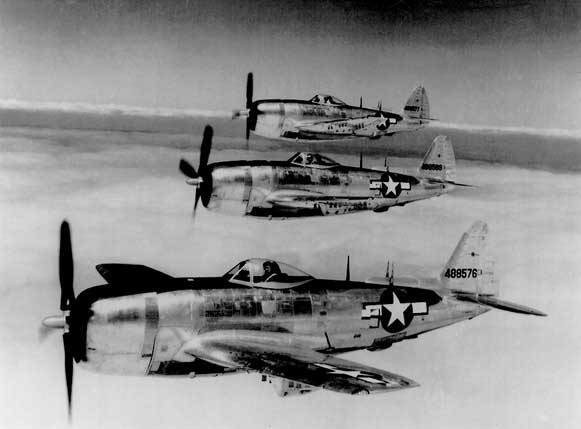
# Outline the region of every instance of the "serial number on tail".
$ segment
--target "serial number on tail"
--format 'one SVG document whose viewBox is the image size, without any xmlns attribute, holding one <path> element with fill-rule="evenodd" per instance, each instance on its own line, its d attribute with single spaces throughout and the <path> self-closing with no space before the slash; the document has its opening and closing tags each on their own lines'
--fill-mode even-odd
<svg viewBox="0 0 581 429">
<path fill-rule="evenodd" d="M 448 268 L 445 273 L 443 277 L 450 278 L 476 278 L 482 274 L 482 270 L 475 268 Z"/>
<path fill-rule="evenodd" d="M 428 163 L 424 163 L 423 165 L 422 163 L 421 169 L 426 170 L 431 170 L 442 171 L 443 169 L 443 165 L 439 164 Z"/>
</svg>

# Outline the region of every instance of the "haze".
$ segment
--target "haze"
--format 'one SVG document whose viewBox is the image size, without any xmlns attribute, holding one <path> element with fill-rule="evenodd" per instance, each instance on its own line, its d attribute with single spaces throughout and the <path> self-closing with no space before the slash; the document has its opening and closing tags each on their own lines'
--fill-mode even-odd
<svg viewBox="0 0 581 429">
<path fill-rule="evenodd" d="M 355 104 L 362 95 L 366 104 L 374 107 L 380 98 L 385 106 L 399 111 L 413 87 L 421 83 L 428 88 L 433 115 L 447 122 L 497 126 L 579 129 L 581 97 L 579 73 L 581 66 L 581 7 L 574 1 L 549 2 L 544 0 L 467 2 L 365 1 L 253 1 L 231 2 L 224 0 L 209 2 L 192 1 L 146 2 L 57 1 L 49 2 L 3 0 L 0 4 L 0 98 L 41 102 L 76 102 L 154 107 L 227 110 L 242 107 L 246 72 L 255 71 L 257 97 L 310 98 L 314 92 L 329 92 Z"/>
<path fill-rule="evenodd" d="M 199 163 L 188 144 L 180 148 L 150 145 L 151 135 L 105 132 L 32 130 L 0 134 L 0 235 L 0 310 L 2 325 L 0 331 L 1 427 L 64 427 L 67 418 L 61 340 L 58 332 L 40 344 L 36 333 L 42 316 L 58 313 L 58 227 L 65 217 L 72 223 L 76 292 L 103 282 L 93 266 L 105 262 L 143 263 L 176 276 L 209 276 L 222 274 L 239 261 L 254 256 L 272 257 L 293 264 L 318 277 L 343 278 L 347 254 L 351 255 L 351 278 L 361 280 L 384 273 L 387 258 L 396 263 L 397 275 L 420 273 L 438 273 L 462 233 L 477 219 L 487 220 L 503 298 L 538 308 L 550 314 L 547 318 L 526 317 L 499 311 L 395 345 L 389 351 L 348 353 L 347 358 L 405 375 L 419 382 L 421 387 L 407 391 L 370 397 L 354 397 L 320 391 L 303 397 L 282 399 L 255 374 L 195 380 L 102 376 L 76 368 L 74 427 L 215 427 L 274 428 L 321 427 L 346 428 L 363 427 L 576 427 L 581 421 L 579 387 L 581 341 L 576 328 L 581 322 L 577 308 L 581 303 L 578 281 L 581 277 L 580 178 L 579 174 L 545 172 L 460 160 L 457 179 L 478 186 L 378 214 L 364 213 L 327 218 L 275 221 L 224 216 L 200 209 L 194 224 L 190 217 L 193 195 L 176 168 L 181 155 Z M 265 154 L 230 149 L 213 151 L 212 160 L 256 158 Z M 391 158 L 391 165 L 413 169 L 421 160 Z M 270 146 L 269 159 L 285 159 L 289 154 Z M 344 163 L 357 164 L 356 156 L 329 154 Z M 368 165 L 381 165 L 383 157 L 367 157 Z M 156 133 L 157 141 L 176 138 Z"/>
</svg>

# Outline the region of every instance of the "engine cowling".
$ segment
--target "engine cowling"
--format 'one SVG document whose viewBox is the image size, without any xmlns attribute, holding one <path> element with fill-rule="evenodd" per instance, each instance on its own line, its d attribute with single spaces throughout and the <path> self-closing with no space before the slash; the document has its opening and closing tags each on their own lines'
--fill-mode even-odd
<svg viewBox="0 0 581 429">
<path fill-rule="evenodd" d="M 135 295 L 114 297 L 99 299 L 92 303 L 89 308 L 90 317 L 86 320 L 85 329 L 85 354 L 82 360 L 84 366 L 93 371 L 109 374 L 138 375 L 147 375 L 152 353 L 159 318 L 155 294 L 141 294 Z"/>
<path fill-rule="evenodd" d="M 241 216 L 246 214 L 256 205 L 261 205 L 271 189 L 274 181 L 274 172 L 273 167 L 266 165 L 251 166 L 247 165 L 222 165 L 213 167 L 211 171 L 211 178 L 205 182 L 211 184 L 209 188 L 203 191 L 202 202 L 207 209 L 227 214 Z"/>
</svg>

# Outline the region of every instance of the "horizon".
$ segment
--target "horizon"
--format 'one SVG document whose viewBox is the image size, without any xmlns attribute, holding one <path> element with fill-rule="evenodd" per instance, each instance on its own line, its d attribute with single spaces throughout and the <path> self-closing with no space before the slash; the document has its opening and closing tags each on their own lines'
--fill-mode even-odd
<svg viewBox="0 0 581 429">
<path fill-rule="evenodd" d="M 41 102 L 11 99 L 0 99 L 0 111 L 5 110 L 34 111 L 49 112 L 101 114 L 106 115 L 117 114 L 148 117 L 179 118 L 187 117 L 196 118 L 218 118 L 223 119 L 232 117 L 232 111 L 220 110 L 209 110 L 190 108 L 178 109 L 161 106 L 157 107 L 147 107 L 113 104 L 98 104 L 82 102 L 57 102 L 45 101 Z M 426 126 L 428 127 L 480 132 L 520 133 L 536 135 L 569 138 L 581 138 L 581 128 L 544 128 L 493 125 L 486 125 L 462 123 L 453 123 L 436 119 Z M 0 126 L 6 126 L 0 121 Z"/>
<path fill-rule="evenodd" d="M 502 1 L 507 7 L 476 8 L 473 1 L 462 5 L 431 1 L 421 5 L 411 1 L 395 3 L 358 2 L 355 7 L 349 1 L 289 2 L 283 14 L 280 0 L 245 1 L 232 5 L 228 1 L 144 2 L 137 8 L 130 0 L 120 0 L 109 6 L 97 1 L 40 3 L 26 0 L 0 2 L 0 54 L 4 60 L 0 75 L 0 98 L 39 102 L 66 102 L 151 108 L 229 111 L 243 106 L 246 73 L 255 72 L 255 98 L 308 98 L 318 92 L 331 93 L 354 104 L 362 96 L 365 104 L 373 106 L 380 100 L 396 112 L 419 83 L 427 88 L 433 114 L 445 122 L 486 126 L 573 129 L 581 122 L 581 89 L 578 71 L 581 67 L 581 4 L 568 0 L 554 4 L 542 0 Z"/>
</svg>

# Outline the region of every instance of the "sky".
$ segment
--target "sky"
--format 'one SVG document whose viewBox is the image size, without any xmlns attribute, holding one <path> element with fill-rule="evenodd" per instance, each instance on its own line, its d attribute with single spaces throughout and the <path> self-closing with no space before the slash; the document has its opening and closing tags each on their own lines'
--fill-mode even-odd
<svg viewBox="0 0 581 429">
<path fill-rule="evenodd" d="M 0 0 L 0 98 L 33 102 L 73 102 L 97 104 L 115 104 L 151 108 L 227 110 L 243 107 L 246 73 L 255 73 L 255 97 L 309 98 L 316 92 L 332 93 L 355 105 L 361 95 L 366 105 L 375 106 L 380 99 L 385 107 L 399 111 L 412 89 L 420 83 L 428 89 L 433 115 L 448 123 L 578 130 L 581 118 L 581 5 L 573 0 L 551 2 L 546 0 L 428 1 L 320 1 L 194 1 L 142 2 L 126 0 L 64 1 Z"/>
</svg>

